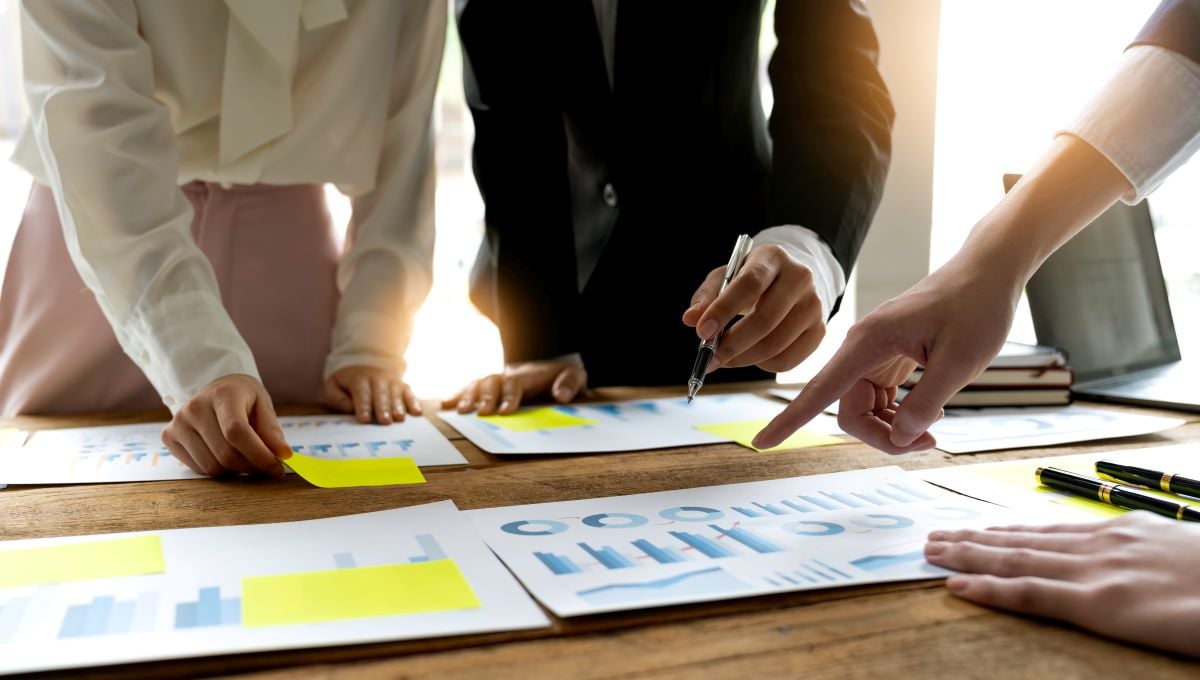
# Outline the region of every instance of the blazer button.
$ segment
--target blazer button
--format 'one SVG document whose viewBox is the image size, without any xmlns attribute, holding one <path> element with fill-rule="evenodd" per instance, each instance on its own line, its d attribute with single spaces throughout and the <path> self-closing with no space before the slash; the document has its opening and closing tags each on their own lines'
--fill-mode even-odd
<svg viewBox="0 0 1200 680">
<path fill-rule="evenodd" d="M 603 188 L 602 196 L 605 204 L 611 208 L 615 208 L 618 204 L 618 196 L 615 189 L 611 183 L 606 183 Z"/>
</svg>

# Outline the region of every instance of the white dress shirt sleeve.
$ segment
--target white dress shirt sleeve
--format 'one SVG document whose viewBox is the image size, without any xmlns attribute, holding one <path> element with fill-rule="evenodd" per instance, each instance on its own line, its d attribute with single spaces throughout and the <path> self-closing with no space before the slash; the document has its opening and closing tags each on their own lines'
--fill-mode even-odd
<svg viewBox="0 0 1200 680">
<path fill-rule="evenodd" d="M 766 228 L 754 236 L 754 246 L 773 244 L 780 245 L 812 272 L 814 288 L 821 305 L 824 319 L 828 320 L 838 298 L 844 293 L 846 284 L 845 273 L 829 247 L 816 233 L 807 228 L 791 225 L 785 225 Z"/>
<path fill-rule="evenodd" d="M 1127 178 L 1133 187 L 1121 200 L 1133 205 L 1153 192 L 1166 178 L 1186 162 L 1200 147 L 1200 65 L 1174 52 L 1156 46 L 1137 46 L 1127 50 L 1116 73 L 1074 123 L 1058 133 L 1076 136 L 1098 150 Z"/>
<path fill-rule="evenodd" d="M 154 75 L 149 47 L 139 35 L 135 4 L 126 0 L 96 0 L 68 3 L 28 0 L 22 3 L 24 72 L 33 133 L 47 181 L 53 191 L 70 257 L 114 330 L 122 349 L 134 360 L 173 412 L 216 377 L 237 373 L 258 377 L 253 357 L 225 311 L 211 265 L 192 239 L 192 207 L 177 185 L 179 158 L 168 110 L 154 98 Z"/>
<path fill-rule="evenodd" d="M 347 237 L 347 250 L 339 265 L 337 277 L 341 294 L 325 376 L 349 365 L 365 365 L 403 373 L 404 357 L 416 312 L 431 287 L 434 238 L 435 181 L 432 109 L 444 43 L 447 14 L 442 3 L 413 3 L 398 40 L 390 107 L 374 190 L 352 199 L 353 214 Z"/>
</svg>

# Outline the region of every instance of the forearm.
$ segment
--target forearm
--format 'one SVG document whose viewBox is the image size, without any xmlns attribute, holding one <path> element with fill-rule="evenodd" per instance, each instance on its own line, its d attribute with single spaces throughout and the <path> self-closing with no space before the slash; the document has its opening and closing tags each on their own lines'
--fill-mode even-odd
<svg viewBox="0 0 1200 680">
<path fill-rule="evenodd" d="M 958 263 L 992 272 L 1022 286 L 1050 255 L 1132 188 L 1130 183 L 1120 171 L 1090 145 L 1072 136 L 1062 135 L 1056 139 L 1049 150 L 1023 178 L 974 228 L 956 259 Z"/>
</svg>

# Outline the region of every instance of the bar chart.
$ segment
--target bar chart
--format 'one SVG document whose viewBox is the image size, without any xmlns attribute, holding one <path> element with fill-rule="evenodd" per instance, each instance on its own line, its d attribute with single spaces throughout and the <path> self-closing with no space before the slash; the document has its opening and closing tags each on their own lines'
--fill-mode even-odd
<svg viewBox="0 0 1200 680">
<path fill-rule="evenodd" d="M 317 458 L 330 459 L 342 458 L 351 459 L 369 457 L 398 457 L 407 454 L 413 449 L 414 439 L 396 439 L 394 440 L 360 441 L 346 441 L 331 443 L 293 445 L 291 449 L 295 452 Z"/>
<path fill-rule="evenodd" d="M 176 630 L 240 624 L 241 620 L 241 597 L 222 597 L 219 587 L 211 586 L 199 589 L 196 601 L 177 603 L 175 614 L 174 627 Z"/>
<path fill-rule="evenodd" d="M 93 597 L 89 602 L 70 606 L 66 610 L 58 635 L 60 639 L 148 632 L 153 630 L 158 600 L 158 592 L 141 593 L 134 598 L 122 599 L 109 595 Z"/>
</svg>

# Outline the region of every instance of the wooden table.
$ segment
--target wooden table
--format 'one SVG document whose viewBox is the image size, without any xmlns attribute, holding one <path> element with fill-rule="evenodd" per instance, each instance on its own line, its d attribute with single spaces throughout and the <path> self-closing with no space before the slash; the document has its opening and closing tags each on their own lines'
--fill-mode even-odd
<svg viewBox="0 0 1200 680">
<path fill-rule="evenodd" d="M 1194 678 L 1200 671 L 1199 663 L 1109 641 L 1066 626 L 993 612 L 948 596 L 940 581 L 925 581 L 798 593 L 563 620 L 551 616 L 554 627 L 544 630 L 161 662 L 69 672 L 70 677 L 166 677 L 253 673 L 259 678 L 400 677 L 575 678 L 641 676 L 692 678 L 727 677 L 944 677 L 967 678 L 1097 677 Z M 394 508 L 451 499 L 462 509 L 567 500 L 809 475 L 896 464 L 910 470 L 980 462 L 1200 441 L 1200 422 L 1190 417 L 1188 424 L 1163 434 L 1091 444 L 958 456 L 932 451 L 892 457 L 857 442 L 805 451 L 760 454 L 729 444 L 619 454 L 497 457 L 485 454 L 443 423 L 436 423 L 468 460 L 470 465 L 426 471 L 427 485 L 329 490 L 315 488 L 293 475 L 283 480 L 188 481 L 67 486 L 15 486 L 0 492 L 0 538 L 8 539 L 301 520 Z M 166 419 L 164 412 L 61 418 L 16 418 L 0 424 L 31 429 L 140 422 Z M 677 395 L 679 388 L 599 390 L 602 399 Z M 280 414 L 316 413 L 316 409 L 284 408 Z M 764 383 L 739 388 L 764 390 Z"/>
</svg>

